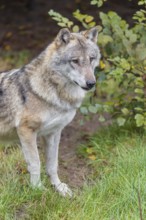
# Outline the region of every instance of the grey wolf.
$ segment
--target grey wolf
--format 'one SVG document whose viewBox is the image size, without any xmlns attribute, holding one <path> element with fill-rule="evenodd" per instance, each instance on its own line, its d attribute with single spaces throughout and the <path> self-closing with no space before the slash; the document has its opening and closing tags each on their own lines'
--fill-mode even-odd
<svg viewBox="0 0 146 220">
<path fill-rule="evenodd" d="M 1 142 L 19 140 L 21 145 L 22 149 L 28 168 L 30 175 L 30 182 L 33 187 L 42 187 L 40 176 L 40 161 L 37 146 L 37 138 L 41 137 L 45 140 L 46 160 L 46 171 L 50 178 L 51 183 L 60 194 L 64 196 L 68 195 L 72 196 L 72 193 L 68 186 L 59 179 L 57 171 L 58 163 L 58 148 L 62 129 L 74 118 L 77 108 L 79 108 L 86 93 L 89 90 L 95 85 L 96 81 L 94 73 L 95 67 L 99 64 L 100 54 L 97 44 L 97 38 L 98 32 L 96 27 L 92 28 L 92 29 L 78 33 L 72 33 L 66 28 L 61 29 L 54 41 L 37 57 L 29 63 L 21 68 L 1 73 L 0 76 L 0 138 Z"/>
</svg>

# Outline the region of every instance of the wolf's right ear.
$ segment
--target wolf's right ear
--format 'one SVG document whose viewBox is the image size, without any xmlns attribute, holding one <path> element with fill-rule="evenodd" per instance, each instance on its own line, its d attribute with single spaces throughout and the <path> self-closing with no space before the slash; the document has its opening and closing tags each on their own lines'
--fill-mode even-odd
<svg viewBox="0 0 146 220">
<path fill-rule="evenodd" d="M 59 47 L 61 44 L 68 44 L 70 40 L 70 36 L 71 34 L 69 30 L 70 29 L 64 28 L 60 30 L 56 38 L 56 42 Z"/>
<path fill-rule="evenodd" d="M 98 31 L 98 27 L 96 26 L 88 30 L 84 31 L 81 32 L 82 35 L 85 35 L 83 36 L 90 40 L 94 42 L 95 43 L 97 43 Z"/>
</svg>

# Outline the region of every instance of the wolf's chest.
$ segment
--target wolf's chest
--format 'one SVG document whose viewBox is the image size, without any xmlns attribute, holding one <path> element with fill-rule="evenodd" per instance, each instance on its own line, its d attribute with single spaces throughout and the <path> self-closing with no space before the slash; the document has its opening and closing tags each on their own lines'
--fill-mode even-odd
<svg viewBox="0 0 146 220">
<path fill-rule="evenodd" d="M 43 117 L 43 122 L 40 130 L 39 133 L 41 135 L 49 134 L 50 133 L 55 132 L 55 130 L 62 129 L 69 123 L 71 122 L 75 115 L 76 111 L 74 110 L 70 110 L 70 111 L 63 113 L 48 113 L 47 115 L 47 112 L 45 116 L 45 113 Z"/>
</svg>

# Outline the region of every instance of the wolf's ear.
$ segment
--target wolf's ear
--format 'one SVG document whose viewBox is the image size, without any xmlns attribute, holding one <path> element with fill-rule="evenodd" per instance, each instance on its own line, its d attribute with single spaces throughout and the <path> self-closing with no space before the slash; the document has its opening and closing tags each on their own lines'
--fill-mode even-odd
<svg viewBox="0 0 146 220">
<path fill-rule="evenodd" d="M 81 34 L 83 35 L 88 39 L 89 39 L 94 42 L 97 43 L 98 33 L 98 27 L 95 27 L 91 28 L 92 29 L 86 31 L 82 31 Z"/>
<path fill-rule="evenodd" d="M 70 29 L 64 28 L 60 30 L 56 38 L 56 42 L 58 45 L 58 46 L 62 44 L 68 44 L 70 40 L 70 36 L 71 34 L 69 30 Z"/>
</svg>

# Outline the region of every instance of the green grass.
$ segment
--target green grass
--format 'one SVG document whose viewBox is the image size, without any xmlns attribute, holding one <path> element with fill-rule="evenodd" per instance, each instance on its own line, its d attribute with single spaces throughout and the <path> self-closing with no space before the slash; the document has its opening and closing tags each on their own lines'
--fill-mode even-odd
<svg viewBox="0 0 146 220">
<path fill-rule="evenodd" d="M 32 190 L 28 186 L 29 175 L 25 172 L 26 168 L 20 150 L 17 148 L 9 148 L 5 149 L 1 146 L 0 155 L 1 164 L 0 171 L 0 219 L 3 220 L 29 220 L 96 220 L 142 220 L 146 219 L 146 135 L 138 133 L 129 127 L 125 129 L 113 126 L 102 130 L 92 137 L 87 145 L 82 149 L 84 152 L 84 156 L 88 157 L 91 152 L 96 156 L 96 160 L 90 162 L 92 171 L 94 169 L 94 175 L 85 184 L 83 188 L 75 192 L 75 197 L 72 199 L 66 199 L 59 196 L 53 190 L 50 186 L 46 176 L 42 172 L 42 178 L 45 185 L 48 190 L 44 191 Z M 91 151 L 87 150 L 88 148 L 92 149 Z"/>
</svg>

